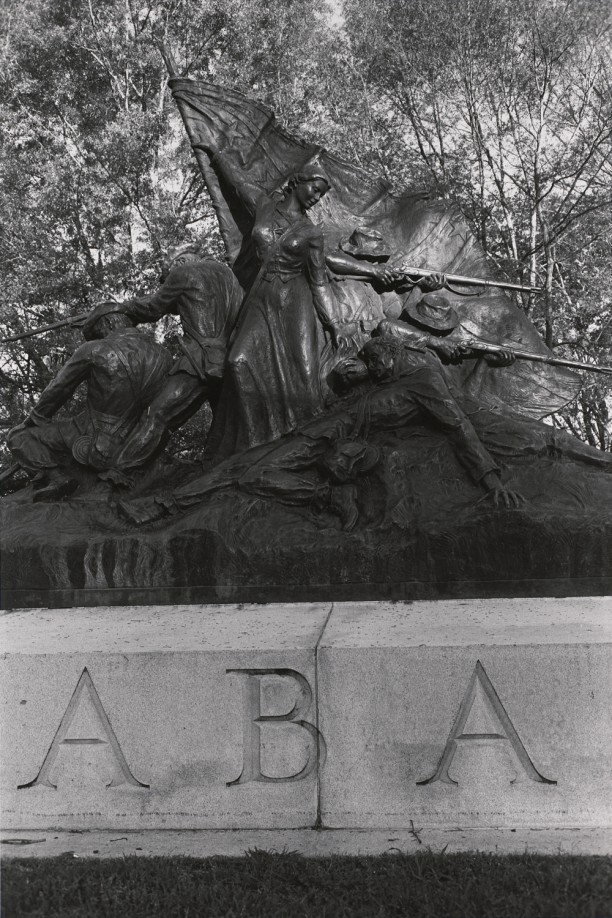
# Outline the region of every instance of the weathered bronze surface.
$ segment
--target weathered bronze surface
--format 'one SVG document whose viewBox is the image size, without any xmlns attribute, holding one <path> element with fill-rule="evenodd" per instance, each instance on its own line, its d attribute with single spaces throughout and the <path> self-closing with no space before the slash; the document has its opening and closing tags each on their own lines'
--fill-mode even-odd
<svg viewBox="0 0 612 918">
<path fill-rule="evenodd" d="M 345 334 L 360 346 L 382 319 L 398 317 L 413 284 L 375 282 L 373 268 L 387 268 L 387 280 L 401 276 L 402 265 L 426 265 L 438 271 L 494 280 L 483 253 L 460 213 L 446 202 L 429 200 L 421 194 L 395 196 L 382 181 L 314 146 L 287 134 L 277 125 L 270 110 L 236 92 L 205 83 L 176 78 L 169 81 L 216 208 L 230 263 L 244 288 L 250 290 L 260 270 L 261 254 L 253 243 L 253 217 L 216 161 L 205 150 L 221 150 L 223 161 L 238 167 L 254 190 L 280 202 L 290 177 L 312 169 L 323 174 L 332 187 L 307 213 L 311 221 L 319 225 L 325 239 L 325 258 L 339 320 Z M 517 364 L 501 376 L 471 362 L 456 369 L 457 380 L 474 394 L 499 400 L 525 414 L 540 418 L 562 406 L 578 391 L 580 380 L 566 370 Z M 515 345 L 544 355 L 549 352 L 529 319 L 500 291 L 467 288 L 447 293 L 462 322 L 471 333 L 493 343 Z M 342 259 L 351 254 L 351 271 Z"/>
<path fill-rule="evenodd" d="M 168 314 L 179 315 L 184 335 L 179 341 L 184 355 L 172 368 L 164 385 L 125 444 L 119 458 L 121 466 L 141 466 L 156 455 L 171 431 L 183 424 L 207 399 L 214 413 L 217 405 L 230 335 L 233 331 L 243 298 L 240 286 L 230 269 L 210 258 L 202 258 L 195 248 L 188 246 L 172 253 L 165 268 L 163 284 L 156 294 L 124 303 L 122 309 L 135 323 L 154 322 Z"/>
<path fill-rule="evenodd" d="M 8 442 L 16 460 L 38 480 L 2 502 L 4 605 L 109 601 L 246 600 L 560 594 L 609 592 L 612 582 L 612 458 L 542 421 L 578 392 L 581 378 L 565 368 L 515 357 L 514 349 L 548 360 L 550 353 L 523 312 L 494 287 L 457 287 L 440 273 L 417 276 L 418 264 L 457 276 L 494 280 L 474 237 L 456 210 L 418 195 L 394 196 L 382 182 L 281 130 L 268 109 L 230 90 L 175 77 L 170 83 L 216 209 L 232 270 L 188 247 L 170 253 L 162 286 L 155 295 L 101 308 L 84 329 L 98 338 L 80 347 Z M 213 409 L 213 426 L 202 448 L 203 468 L 182 467 L 161 452 L 170 434 L 207 400 Z M 132 326 L 177 314 L 183 328 L 182 357 L 173 364 L 166 351 Z M 53 421 L 54 414 L 87 379 L 87 410 L 67 421 Z"/>
<path fill-rule="evenodd" d="M 33 500 L 59 499 L 72 493 L 81 485 L 92 484 L 91 472 L 95 478 L 122 484 L 128 484 L 127 467 L 121 459 L 126 444 L 138 429 L 141 417 L 147 414 L 155 399 L 164 388 L 172 362 L 170 355 L 164 347 L 144 337 L 134 328 L 130 319 L 117 310 L 116 304 L 109 303 L 97 308 L 84 326 L 86 342 L 78 349 L 43 393 L 35 407 L 22 423 L 8 433 L 8 447 L 20 466 L 35 475 Z M 80 383 L 87 383 L 86 408 L 68 420 L 54 420 L 55 413 L 69 401 Z"/>
</svg>

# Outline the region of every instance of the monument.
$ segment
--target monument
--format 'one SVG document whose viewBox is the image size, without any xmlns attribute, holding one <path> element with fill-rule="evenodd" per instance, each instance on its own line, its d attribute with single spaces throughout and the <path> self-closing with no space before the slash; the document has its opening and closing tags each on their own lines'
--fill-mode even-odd
<svg viewBox="0 0 612 918">
<path fill-rule="evenodd" d="M 33 477 L 28 487 L 3 499 L 3 599 L 6 657 L 5 823 L 13 828 L 182 828 L 407 827 L 414 818 L 428 826 L 608 827 L 610 814 L 603 787 L 609 742 L 603 704 L 609 690 L 609 599 L 612 576 L 612 457 L 544 422 L 579 391 L 582 367 L 555 357 L 504 290 L 516 286 L 496 278 L 457 210 L 419 195 L 395 196 L 381 181 L 282 130 L 268 109 L 234 91 L 172 75 L 170 85 L 218 216 L 231 270 L 190 247 L 170 253 L 161 289 L 147 297 L 99 306 L 84 325 L 85 340 L 8 440 L 15 461 Z M 182 463 L 165 452 L 168 436 L 207 401 L 213 419 L 197 465 Z M 142 336 L 137 326 L 169 314 L 179 316 L 183 334 L 179 361 Z M 86 380 L 87 409 L 67 422 L 53 415 Z"/>
<path fill-rule="evenodd" d="M 172 76 L 170 84 L 216 210 L 231 270 L 191 249 L 171 252 L 160 292 L 108 308 L 130 326 L 176 313 L 183 324 L 182 356 L 157 393 L 145 396 L 131 378 L 110 381 L 120 415 L 91 404 L 82 432 L 67 435 L 51 416 L 68 375 L 76 386 L 75 355 L 9 442 L 17 463 L 36 474 L 32 487 L 3 500 L 3 573 L 5 606 L 112 602 L 301 600 L 608 594 L 612 578 L 610 457 L 541 421 L 578 393 L 582 377 L 549 352 L 531 323 L 503 290 L 514 285 L 494 278 L 474 237 L 455 208 L 417 195 L 394 196 L 381 181 L 280 129 L 269 109 L 231 90 Z M 213 423 L 202 449 L 203 469 L 182 466 L 162 451 L 169 435 L 206 401 L 212 406 Z M 59 485 L 39 486 L 55 475 L 48 448 L 42 457 L 40 439 L 64 439 L 56 449 L 71 457 L 72 471 L 59 473 Z M 90 437 L 114 439 L 112 455 L 95 457 L 85 442 Z M 133 417 L 128 430 L 120 416 L 127 402 Z"/>
</svg>

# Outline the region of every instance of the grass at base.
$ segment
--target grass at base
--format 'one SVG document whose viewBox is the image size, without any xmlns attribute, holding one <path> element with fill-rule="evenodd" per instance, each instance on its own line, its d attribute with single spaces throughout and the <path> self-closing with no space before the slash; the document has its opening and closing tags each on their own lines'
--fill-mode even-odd
<svg viewBox="0 0 612 918">
<path fill-rule="evenodd" d="M 397 916 L 408 918 L 610 918 L 612 914 L 612 860 L 602 857 L 569 856 L 462 854 L 389 854 L 378 857 L 352 857 L 306 858 L 294 853 L 275 854 L 255 851 L 242 858 L 217 857 L 204 859 L 173 857 L 74 860 L 65 856 L 38 860 L 14 859 L 3 865 L 2 918 L 130 918 L 268 918 L 340 918 Z"/>
</svg>

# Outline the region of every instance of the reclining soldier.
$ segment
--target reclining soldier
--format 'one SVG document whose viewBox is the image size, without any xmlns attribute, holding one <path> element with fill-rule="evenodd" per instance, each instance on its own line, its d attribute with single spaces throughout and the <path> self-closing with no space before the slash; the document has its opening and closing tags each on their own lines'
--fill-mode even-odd
<svg viewBox="0 0 612 918">
<path fill-rule="evenodd" d="M 364 397 L 360 413 L 369 419 L 371 430 L 395 429 L 414 423 L 430 423 L 445 433 L 458 458 L 474 481 L 491 494 L 496 505 L 519 506 L 523 499 L 521 495 L 503 486 L 499 476 L 499 466 L 490 453 L 489 448 L 499 456 L 560 455 L 612 470 L 612 456 L 542 422 L 520 416 L 509 410 L 488 408 L 453 385 L 443 364 L 470 357 L 470 349 L 460 333 L 453 335 L 459 324 L 457 314 L 443 295 L 432 293 L 424 296 L 404 316 L 412 321 L 386 320 L 380 323 L 377 336 L 366 344 L 357 359 L 353 358 L 335 371 L 350 385 L 368 378 L 379 384 Z M 512 349 L 486 355 L 493 365 L 502 366 L 514 361 Z"/>
<path fill-rule="evenodd" d="M 455 311 L 441 295 L 427 294 L 415 308 L 420 328 L 398 320 L 384 320 L 379 327 L 379 335 L 366 343 L 358 357 L 348 358 L 334 370 L 350 396 L 296 432 L 270 444 L 240 453 L 167 495 L 123 503 L 120 508 L 123 517 L 140 526 L 170 513 L 185 511 L 215 491 L 235 487 L 243 491 L 295 504 L 318 498 L 332 481 L 340 482 L 337 459 L 326 467 L 324 457 L 352 445 L 363 453 L 373 434 L 424 423 L 444 433 L 455 453 L 475 484 L 480 485 L 497 507 L 520 507 L 524 497 L 501 482 L 499 465 L 488 450 L 507 457 L 562 455 L 612 471 L 612 457 L 546 424 L 506 411 L 488 409 L 453 386 L 442 362 L 468 356 L 467 345 L 459 338 L 444 338 L 459 323 Z M 360 459 L 332 495 L 330 507 L 340 517 L 345 530 L 353 529 L 358 520 L 357 479 L 378 465 L 381 453 L 375 446 L 366 460 Z M 492 364 L 500 366 L 513 361 L 511 350 L 492 353 Z M 319 468 L 320 478 L 304 484 L 307 469 Z M 375 384 L 362 393 L 350 387 L 369 381 Z"/>
</svg>

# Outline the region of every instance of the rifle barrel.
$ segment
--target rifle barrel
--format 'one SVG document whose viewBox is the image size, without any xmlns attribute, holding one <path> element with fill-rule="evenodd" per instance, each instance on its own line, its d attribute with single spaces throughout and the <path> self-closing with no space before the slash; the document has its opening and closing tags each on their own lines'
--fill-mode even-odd
<svg viewBox="0 0 612 918">
<path fill-rule="evenodd" d="M 0 483 L 4 483 L 4 482 L 9 480 L 21 467 L 19 463 L 15 463 L 10 466 L 0 471 Z"/>
<path fill-rule="evenodd" d="M 597 372 L 612 376 L 612 367 L 602 366 L 556 357 L 553 355 L 536 354 L 531 352 L 517 350 L 511 345 L 505 346 L 501 345 L 488 344 L 477 342 L 469 342 L 469 346 L 475 351 L 483 353 L 498 353 L 504 350 L 511 350 L 517 359 L 526 360 L 543 363 L 554 366 L 559 366 L 577 370 L 583 370 L 591 372 Z"/>
<path fill-rule="evenodd" d="M 74 324 L 87 318 L 91 312 L 84 312 L 75 316 L 53 323 L 23 332 L 17 335 L 11 336 L 0 340 L 0 344 L 4 344 L 20 340 L 25 338 L 30 337 Z"/>
<path fill-rule="evenodd" d="M 516 291 L 528 293 L 538 293 L 542 291 L 542 287 L 530 287 L 503 281 L 494 281 L 466 276 L 452 274 L 436 271 L 426 268 L 414 268 L 410 266 L 403 265 L 398 269 L 407 276 L 425 277 L 430 274 L 438 274 L 444 273 L 444 277 L 448 282 L 457 284 L 487 288 L 496 288 Z"/>
</svg>

